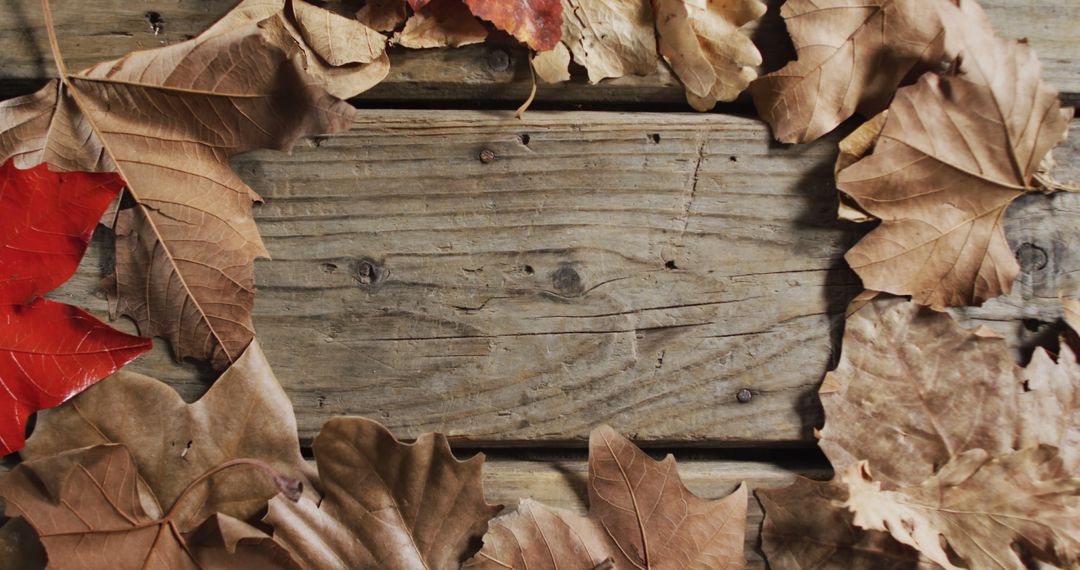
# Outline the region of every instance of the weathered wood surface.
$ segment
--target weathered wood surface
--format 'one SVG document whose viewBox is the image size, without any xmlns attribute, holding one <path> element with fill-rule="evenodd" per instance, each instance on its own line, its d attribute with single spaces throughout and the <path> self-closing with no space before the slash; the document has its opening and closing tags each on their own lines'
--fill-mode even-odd
<svg viewBox="0 0 1080 570">
<path fill-rule="evenodd" d="M 741 483 L 746 483 L 751 494 L 748 505 L 745 550 L 748 570 L 765 569 L 765 563 L 759 549 L 760 531 L 763 514 L 760 504 L 752 494 L 755 489 L 787 486 L 798 475 L 821 479 L 829 478 L 831 472 L 803 459 L 783 462 L 690 459 L 678 457 L 678 472 L 685 485 L 698 496 L 711 499 L 725 497 Z M 510 457 L 488 457 L 484 469 L 484 488 L 486 500 L 494 504 L 502 504 L 509 509 L 514 508 L 520 499 L 531 498 L 551 506 L 562 508 L 583 514 L 587 511 L 587 462 L 578 454 L 561 458 L 548 455 L 540 455 L 532 459 L 518 459 Z M 5 476 L 9 467 L 0 463 L 0 479 Z"/>
<path fill-rule="evenodd" d="M 811 429 L 822 422 L 815 391 L 834 354 L 838 317 L 860 286 L 841 258 L 861 230 L 836 221 L 832 171 L 837 136 L 807 146 L 776 146 L 758 120 L 723 115 L 536 112 L 519 121 L 503 112 L 367 111 L 350 133 L 303 142 L 292 156 L 262 151 L 234 160 L 237 170 L 267 201 L 256 214 L 273 261 L 257 261 L 256 327 L 261 343 L 296 409 L 302 440 L 308 441 L 331 414 L 357 414 L 376 418 L 404 438 L 435 430 L 477 445 L 581 445 L 591 428 L 604 421 L 646 445 L 740 446 L 812 443 Z M 1021 316 L 1051 320 L 1057 317 L 1055 275 L 1077 268 L 1057 231 L 1079 227 L 1074 201 L 1036 196 L 1024 202 L 1023 229 L 1012 236 L 1015 250 L 1034 243 L 1049 261 L 1029 266 L 1040 287 L 1016 296 Z M 102 312 L 105 302 L 93 294 L 109 256 L 99 243 L 57 298 Z M 171 382 L 190 398 L 206 387 L 197 369 L 176 366 L 162 349 L 134 363 L 134 368 Z M 968 314 L 997 321 L 1008 318 L 1008 305 Z M 1062 163 L 1076 160 L 1078 148 L 1068 145 L 1056 153 Z M 744 387 L 754 394 L 747 404 L 735 398 Z M 479 159 L 484 149 L 495 157 L 489 163 Z"/>
<path fill-rule="evenodd" d="M 234 5 L 237 0 L 145 0 L 137 3 L 120 0 L 53 0 L 57 29 L 69 68 L 78 69 L 140 49 L 183 40 L 200 32 Z M 530 83 L 526 51 L 493 46 L 473 46 L 456 50 L 393 50 L 391 76 L 361 98 L 399 102 L 430 100 L 522 102 L 529 93 Z M 1080 91 L 1080 42 L 1075 41 L 1077 24 L 1080 20 L 1080 0 L 983 0 L 984 7 L 1001 35 L 1015 38 L 1028 37 L 1040 56 L 1046 78 L 1065 93 L 1071 102 Z M 0 4 L 0 97 L 29 89 L 40 78 L 55 74 L 37 1 L 3 0 Z M 663 65 L 655 76 L 627 77 L 590 86 L 581 76 L 566 84 L 541 87 L 536 101 L 685 104 L 681 85 Z M 747 28 L 764 55 L 766 69 L 776 69 L 793 55 L 779 12 L 782 0 L 768 0 L 770 11 L 762 21 Z"/>
</svg>

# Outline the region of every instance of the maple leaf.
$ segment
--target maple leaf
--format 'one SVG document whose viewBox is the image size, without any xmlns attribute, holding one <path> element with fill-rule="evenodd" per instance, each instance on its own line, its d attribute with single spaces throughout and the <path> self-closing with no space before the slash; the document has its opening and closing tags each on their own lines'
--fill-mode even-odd
<svg viewBox="0 0 1080 570">
<path fill-rule="evenodd" d="M 395 42 L 407 48 L 459 47 L 483 42 L 488 37 L 488 29 L 469 10 L 460 0 L 433 0 L 416 11 L 406 22 L 404 29 L 395 36 Z"/>
<path fill-rule="evenodd" d="M 589 515 L 585 517 L 530 501 L 523 502 L 515 512 L 496 519 L 484 540 L 484 547 L 465 567 L 478 569 L 515 568 L 598 568 L 607 562 L 615 569 L 705 569 L 742 568 L 747 496 L 745 484 L 721 500 L 708 501 L 694 495 L 681 484 L 673 457 L 669 455 L 661 462 L 655 461 L 607 425 L 591 432 L 589 448 Z"/>
<path fill-rule="evenodd" d="M 363 418 L 333 418 L 326 423 L 312 445 L 324 494 L 321 504 L 305 499 L 295 502 L 278 497 L 272 500 L 264 520 L 274 528 L 274 537 L 288 548 L 305 569 L 380 567 L 388 570 L 421 568 L 440 569 L 459 568 L 473 541 L 479 538 L 501 506 L 484 503 L 481 472 L 484 457 L 481 453 L 466 461 L 455 460 L 444 435 L 425 434 L 412 444 L 401 444 L 380 424 Z"/>
<path fill-rule="evenodd" d="M 116 370 L 150 348 L 150 340 L 118 332 L 77 307 L 38 298 L 69 278 L 74 272 L 85 251 L 96 223 L 124 183 L 115 174 L 53 173 L 44 164 L 22 171 L 9 160 L 0 167 L 0 209 L 4 222 L 0 230 L 0 318 L 0 451 L 0 457 L 23 447 L 26 420 L 33 412 L 56 406 Z"/>
<path fill-rule="evenodd" d="M 265 533 L 225 515 L 217 515 L 192 532 L 182 532 L 169 512 L 162 517 L 150 517 L 142 510 L 136 475 L 137 466 L 125 447 L 118 445 L 105 445 L 75 450 L 20 464 L 0 482 L 0 496 L 5 500 L 7 516 L 21 516 L 35 529 L 43 544 L 51 567 L 101 569 L 148 567 L 197 570 L 210 567 L 299 568 L 287 553 Z M 225 465 L 214 469 L 225 469 L 236 465 Z"/>
<path fill-rule="evenodd" d="M 917 84 L 898 90 L 872 154 L 838 172 L 837 186 L 865 212 L 883 221 L 844 256 L 868 289 L 912 296 L 916 301 L 936 307 L 977 304 L 1008 291 L 1020 268 L 1004 236 L 1003 219 L 1008 204 L 1024 193 L 1036 190 L 1032 180 L 1044 155 L 1065 136 L 1073 109 L 1061 109 L 1057 91 L 1041 81 L 1039 61 L 1025 43 L 996 38 L 977 3 L 964 0 L 959 8 L 943 2 L 938 8 L 946 27 L 946 50 L 958 54 L 958 73 L 945 75 L 923 74 Z"/>
<path fill-rule="evenodd" d="M 230 470 L 217 475 L 194 488 L 192 482 L 215 466 L 237 459 L 254 459 L 301 482 L 308 497 L 317 498 L 296 437 L 296 424 L 291 403 L 273 374 L 256 340 L 195 404 L 186 404 L 170 386 L 140 374 L 123 371 L 77 396 L 63 406 L 40 415 L 34 432 L 21 454 L 24 459 L 34 460 L 85 447 L 107 444 L 122 444 L 129 449 L 138 467 L 139 487 L 152 501 L 143 508 L 153 516 L 170 509 L 176 526 L 186 533 L 217 512 L 246 521 L 256 515 L 278 491 L 278 487 L 254 470 Z M 181 495 L 188 497 L 182 504 L 176 504 Z"/>
<path fill-rule="evenodd" d="M 496 27 L 510 34 L 520 41 L 536 51 L 544 51 L 554 48 L 562 38 L 563 5 L 559 0 L 463 0 L 475 15 L 490 22 Z"/>
<path fill-rule="evenodd" d="M 61 80 L 48 83 L 40 92 L 0 103 L 0 159 L 14 158 L 16 166 L 29 167 L 46 161 L 56 170 L 117 171 L 124 179 L 136 206 L 117 212 L 116 287 L 108 292 L 114 311 L 134 317 L 143 335 L 168 337 L 178 358 L 210 359 L 219 370 L 238 358 L 253 336 L 250 313 L 254 295 L 253 258 L 267 255 L 252 218 L 252 203 L 259 197 L 228 167 L 229 156 L 257 148 L 288 150 L 301 135 L 348 129 L 355 110 L 304 78 L 300 47 L 277 15 L 257 22 L 247 16 L 257 8 L 246 2 L 201 35 L 189 41 L 141 52 L 70 75 L 58 58 Z"/>
<path fill-rule="evenodd" d="M 766 5 L 758 0 L 736 0 L 729 2 L 702 2 L 695 0 L 652 0 L 655 13 L 660 52 L 684 85 L 688 102 L 699 111 L 711 110 L 718 101 L 732 101 L 744 90 L 756 76 L 755 67 L 762 63 L 761 55 L 751 40 L 739 31 L 742 26 L 761 17 L 766 11 Z"/>
<path fill-rule="evenodd" d="M 781 489 L 758 489 L 756 493 L 766 513 L 761 532 L 763 551 L 772 569 L 779 570 L 813 568 L 819 570 L 930 570 L 939 566 L 920 557 L 918 551 L 895 540 L 886 532 L 861 529 L 854 526 L 853 515 L 842 503 L 848 499 L 848 491 L 844 485 L 834 482 L 822 482 L 799 477 L 792 485 Z"/>
<path fill-rule="evenodd" d="M 788 0 L 780 9 L 799 58 L 777 71 L 765 75 L 751 83 L 750 90 L 759 113 L 770 125 L 777 140 L 792 143 L 812 141 L 829 132 L 857 111 L 869 117 L 884 109 L 892 98 L 895 91 L 905 80 L 948 59 L 943 44 L 944 28 L 935 7 L 946 0 Z"/>
<path fill-rule="evenodd" d="M 1035 447 L 996 457 L 978 448 L 958 454 L 937 473 L 919 485 L 883 490 L 880 481 L 874 481 L 865 461 L 852 465 L 841 475 L 851 494 L 845 504 L 854 514 L 855 524 L 864 528 L 890 532 L 898 541 L 912 546 L 946 569 L 981 568 L 1023 569 L 1030 567 L 1013 548 L 1018 547 L 1032 559 L 1073 569 L 1080 563 L 1080 480 L 1065 469 L 1055 450 L 1048 447 Z M 957 567 L 945 550 L 946 545 L 965 565 Z"/>
</svg>

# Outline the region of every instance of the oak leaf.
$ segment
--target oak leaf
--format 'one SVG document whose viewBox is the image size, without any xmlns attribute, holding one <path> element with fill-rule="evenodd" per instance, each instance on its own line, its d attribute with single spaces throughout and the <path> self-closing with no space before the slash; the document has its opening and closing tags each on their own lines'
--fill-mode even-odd
<svg viewBox="0 0 1080 570">
<path fill-rule="evenodd" d="M 135 460 L 140 489 L 157 503 L 145 504 L 143 509 L 151 515 L 170 510 L 180 530 L 187 532 L 217 512 L 247 521 L 256 515 L 278 491 L 277 485 L 251 470 L 232 470 L 221 473 L 190 489 L 191 482 L 215 466 L 237 459 L 254 459 L 302 483 L 307 497 L 317 498 L 297 440 L 295 419 L 291 403 L 273 374 L 256 340 L 196 403 L 186 404 L 171 387 L 150 377 L 124 370 L 76 397 L 63 406 L 42 414 L 21 456 L 32 461 L 83 447 L 107 444 L 124 444 Z M 177 505 L 178 498 L 184 493 L 189 499 Z"/>
<path fill-rule="evenodd" d="M 24 168 L 46 162 L 59 171 L 116 171 L 125 179 L 135 207 L 119 210 L 116 222 L 117 246 L 115 287 L 108 292 L 114 311 L 134 317 L 143 335 L 168 337 L 178 358 L 210 359 L 218 369 L 237 359 L 253 336 L 250 314 L 254 295 L 253 259 L 267 255 L 252 218 L 252 203 L 259 198 L 228 166 L 229 156 L 258 148 L 288 150 L 301 135 L 347 130 L 356 110 L 307 80 L 302 69 L 302 49 L 276 16 L 255 22 L 243 12 L 233 12 L 201 35 L 189 41 L 141 52 L 76 73 L 68 73 L 59 62 L 63 76 L 36 93 L 0 103 L 0 159 L 14 158 L 16 166 Z"/>
<path fill-rule="evenodd" d="M 844 256 L 868 289 L 912 296 L 917 302 L 935 307 L 976 304 L 1009 291 L 1020 268 L 1004 236 L 1003 219 L 1008 204 L 1026 192 L 1035 191 L 1034 176 L 1044 155 L 1064 138 L 1073 109 L 1061 109 L 1057 91 L 1041 81 L 1039 62 L 1026 43 L 995 38 L 981 9 L 971 0 L 963 0 L 959 9 L 945 2 L 938 9 L 946 28 L 946 51 L 958 54 L 956 73 L 922 75 L 915 85 L 898 90 L 872 154 L 838 172 L 837 185 L 863 211 L 883 221 Z"/>
<path fill-rule="evenodd" d="M 483 42 L 488 37 L 488 31 L 484 24 L 478 20 L 460 0 L 432 0 L 414 13 L 406 22 L 404 29 L 394 37 L 396 43 L 408 48 L 459 47 Z"/>
<path fill-rule="evenodd" d="M 881 481 L 874 481 L 866 462 L 849 466 L 841 477 L 851 493 L 845 505 L 854 513 L 855 524 L 864 528 L 889 532 L 899 541 L 914 547 L 947 570 L 966 568 L 996 568 L 1022 570 L 1031 567 L 1015 550 L 1020 549 L 1028 558 L 1065 568 L 1075 568 L 1080 562 L 1080 479 L 1066 469 L 1054 449 L 1049 447 L 1035 447 L 996 457 L 981 449 L 974 449 L 958 454 L 930 478 L 916 486 L 883 489 Z M 962 566 L 957 566 L 946 552 L 946 547 L 958 557 Z"/>
<path fill-rule="evenodd" d="M 465 567 L 483 569 L 512 568 L 595 568 L 606 566 L 615 569 L 703 569 L 742 568 L 747 499 L 746 486 L 742 485 L 727 497 L 711 502 L 694 495 L 682 485 L 672 455 L 658 463 L 608 426 L 601 426 L 590 434 L 588 487 L 590 510 L 585 517 L 530 501 L 523 502 L 518 511 L 496 519 L 484 541 L 484 547 Z"/>
<path fill-rule="evenodd" d="M 755 68 L 762 63 L 761 55 L 751 40 L 739 30 L 744 25 L 761 17 L 766 11 L 766 5 L 759 0 L 735 0 L 728 2 L 702 2 L 695 0 L 653 0 L 660 53 L 685 86 L 687 99 L 691 106 L 700 111 L 712 109 L 718 101 L 733 101 L 757 75 Z"/>
<path fill-rule="evenodd" d="M 751 84 L 750 91 L 759 114 L 770 124 L 777 139 L 787 143 L 810 142 L 829 132 L 857 112 L 869 117 L 884 109 L 899 86 L 908 78 L 947 59 L 943 41 L 944 27 L 936 12 L 937 6 L 948 0 L 788 0 L 780 9 L 799 58 L 775 72 L 764 75 Z"/>
<path fill-rule="evenodd" d="M 756 493 L 766 514 L 761 532 L 763 551 L 772 569 L 779 570 L 813 568 L 819 570 L 930 570 L 939 566 L 920 557 L 918 551 L 893 539 L 887 532 L 861 529 L 854 526 L 853 515 L 843 504 L 849 496 L 845 486 L 836 482 L 821 482 L 800 477 L 789 487 L 778 489 L 758 489 Z"/>
<path fill-rule="evenodd" d="M 444 435 L 425 434 L 412 444 L 401 444 L 380 424 L 363 418 L 334 418 L 328 421 L 314 441 L 313 448 L 324 493 L 320 504 L 305 498 L 296 503 L 279 496 L 271 501 L 264 521 L 274 528 L 274 537 L 288 548 L 304 568 L 315 570 L 327 568 L 457 569 L 473 543 L 483 535 L 489 521 L 502 507 L 484 503 L 482 484 L 482 453 L 466 461 L 455 460 Z"/>
<path fill-rule="evenodd" d="M 216 515 L 199 528 L 186 532 L 180 529 L 171 512 L 159 517 L 148 516 L 141 507 L 136 474 L 137 466 L 125 447 L 118 445 L 105 445 L 75 450 L 20 464 L 0 482 L 0 495 L 6 504 L 5 515 L 23 517 L 36 531 L 44 547 L 51 568 L 84 568 L 88 569 L 143 568 L 197 569 L 235 567 L 299 569 L 288 553 L 263 532 L 223 515 Z"/>
</svg>

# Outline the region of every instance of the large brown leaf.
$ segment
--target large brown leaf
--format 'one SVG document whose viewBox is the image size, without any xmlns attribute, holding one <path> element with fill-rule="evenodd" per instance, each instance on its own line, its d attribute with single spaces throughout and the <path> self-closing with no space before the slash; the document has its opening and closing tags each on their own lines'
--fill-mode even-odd
<svg viewBox="0 0 1080 570">
<path fill-rule="evenodd" d="M 608 561 L 613 569 L 676 569 L 680 570 L 742 568 L 747 498 L 745 484 L 723 499 L 711 501 L 698 498 L 682 485 L 672 455 L 658 463 L 608 426 L 601 426 L 590 434 L 589 459 L 589 515 L 585 517 L 530 501 L 523 502 L 515 512 L 496 519 L 484 541 L 484 547 L 465 567 L 479 569 L 520 568 L 556 570 L 562 568 L 600 568 Z"/>
<path fill-rule="evenodd" d="M 502 507 L 484 503 L 482 484 L 482 453 L 466 461 L 455 460 L 444 435 L 425 434 L 412 444 L 401 444 L 380 424 L 363 418 L 333 418 L 324 425 L 313 446 L 324 495 L 319 505 L 306 498 L 294 503 L 279 496 L 272 501 L 264 521 L 274 527 L 274 537 L 289 548 L 305 569 L 369 568 L 396 569 L 458 569 L 473 543 L 483 535 L 489 521 Z"/>
<path fill-rule="evenodd" d="M 971 0 L 963 0 L 959 8 L 943 2 L 938 8 L 945 26 L 947 51 L 958 54 L 956 73 L 922 75 L 917 84 L 898 90 L 873 153 L 838 173 L 838 187 L 858 204 L 859 209 L 883 221 L 844 256 L 868 289 L 912 296 L 918 302 L 936 307 L 976 304 L 1007 292 L 1020 268 L 1004 237 L 1003 220 L 1007 205 L 1023 193 L 1036 190 L 1034 176 L 1044 155 L 1065 136 L 1072 109 L 1061 109 L 1057 91 L 1041 81 L 1039 61 L 1026 43 L 995 38 L 983 11 Z"/>
<path fill-rule="evenodd" d="M 770 124 L 777 139 L 783 142 L 809 142 L 829 132 L 856 112 L 870 116 L 884 109 L 904 79 L 918 70 L 936 65 L 945 58 L 942 23 L 936 12 L 935 6 L 948 0 L 787 0 L 780 9 L 799 58 L 779 70 L 761 77 L 751 84 L 750 90 L 759 113 Z"/>
<path fill-rule="evenodd" d="M 896 541 L 886 532 L 861 529 L 854 526 L 852 513 L 842 504 L 848 497 L 847 487 L 835 482 L 821 482 L 799 477 L 791 486 L 780 489 L 760 489 L 755 492 L 766 512 L 761 534 L 763 551 L 772 570 L 799 570 L 804 569 L 827 570 L 930 570 L 938 566 L 920 557 L 918 551 Z"/>
<path fill-rule="evenodd" d="M 317 86 L 302 72 L 303 50 L 276 15 L 258 22 L 249 16 L 256 9 L 244 3 L 214 26 L 191 41 L 132 54 L 49 83 L 38 93 L 0 103 L 0 158 L 14 157 L 21 169 L 44 162 L 59 170 L 116 171 L 123 176 L 136 205 L 117 213 L 116 287 L 108 292 L 116 310 L 135 318 L 142 334 L 168 336 L 178 358 L 209 359 L 219 369 L 238 358 L 253 336 L 250 314 L 254 295 L 253 258 L 267 255 L 252 218 L 252 203 L 259 197 L 228 167 L 231 155 L 258 148 L 288 150 L 300 136 L 348 129 L 355 110 Z"/>
<path fill-rule="evenodd" d="M 874 530 L 890 532 L 898 541 L 912 546 L 948 570 L 964 568 L 994 568 L 1022 570 L 1033 566 L 1025 562 L 1036 560 L 1064 568 L 1076 568 L 1080 563 L 1080 480 L 1066 470 L 1053 448 L 1036 446 L 996 458 L 979 448 L 960 453 L 933 476 L 917 486 L 883 489 L 880 481 L 874 481 L 865 462 L 851 465 L 842 476 L 851 493 L 846 505 L 855 513 L 855 525 Z M 947 554 L 946 549 L 955 552 L 959 566 Z"/>
<path fill-rule="evenodd" d="M 247 458 L 260 460 L 273 469 L 303 482 L 306 490 L 312 487 L 296 436 L 296 425 L 291 403 L 274 376 L 257 341 L 252 343 L 241 357 L 218 380 L 198 402 L 188 405 L 168 385 L 140 374 L 122 371 L 94 386 L 60 407 L 40 415 L 34 432 L 22 454 L 25 460 L 40 459 L 74 449 L 101 444 L 125 444 L 139 467 L 137 475 L 144 491 L 161 502 L 144 506 L 152 516 L 174 508 L 173 519 L 182 531 L 189 531 L 217 511 L 241 519 L 251 519 L 277 492 L 277 486 L 248 470 L 229 470 L 213 477 L 204 484 L 187 491 L 188 499 L 178 506 L 174 504 L 190 483 L 214 466 L 234 459 Z M 310 489 L 307 496 L 318 497 Z"/>
<path fill-rule="evenodd" d="M 756 76 L 756 67 L 762 63 L 761 55 L 749 37 L 738 30 L 744 25 L 761 17 L 766 11 L 766 5 L 759 0 L 734 0 L 722 2 L 687 0 L 652 0 L 655 13 L 660 52 L 684 85 L 688 102 L 699 111 L 711 110 L 718 101 L 732 101 L 744 90 Z"/>
<path fill-rule="evenodd" d="M 50 568 L 76 568 L 109 570 L 117 568 L 159 568 L 200 570 L 208 568 L 298 568 L 288 553 L 264 533 L 235 519 L 219 514 L 192 533 L 182 532 L 171 513 L 156 517 L 146 515 L 141 506 L 134 460 L 122 445 L 105 445 L 75 450 L 21 464 L 0 482 L 0 495 L 6 503 L 6 515 L 22 517 L 36 530 L 45 548 Z"/>
</svg>

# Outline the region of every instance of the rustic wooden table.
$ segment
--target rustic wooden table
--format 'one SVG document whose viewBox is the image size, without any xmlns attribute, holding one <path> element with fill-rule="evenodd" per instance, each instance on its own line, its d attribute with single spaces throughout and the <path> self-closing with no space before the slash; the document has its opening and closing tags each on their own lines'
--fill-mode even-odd
<svg viewBox="0 0 1080 570">
<path fill-rule="evenodd" d="M 813 429 L 823 421 L 815 390 L 836 355 L 843 308 L 861 287 L 841 256 L 865 229 L 836 221 L 832 169 L 841 132 L 805 146 L 777 145 L 746 103 L 708 114 L 690 113 L 670 72 L 591 85 L 580 80 L 540 89 L 535 107 L 518 121 L 511 111 L 529 92 L 526 53 L 489 45 L 452 50 L 392 52 L 390 77 L 354 102 L 364 110 L 351 133 L 303 141 L 292 155 L 257 151 L 232 161 L 240 175 L 267 200 L 255 213 L 272 260 L 257 261 L 256 330 L 274 369 L 294 403 L 305 445 L 331 415 L 354 414 L 375 418 L 405 439 L 433 429 L 448 433 L 463 453 L 488 452 L 486 487 L 491 500 L 508 503 L 525 496 L 584 511 L 585 439 L 590 428 L 604 421 L 656 452 L 674 451 L 687 486 L 703 496 L 723 496 L 745 479 L 751 487 L 784 485 L 796 474 L 828 476 L 828 467 L 814 446 Z M 1008 210 L 1008 237 L 1025 270 L 1010 296 L 959 313 L 971 323 L 986 323 L 1005 334 L 1022 358 L 1025 346 L 1055 331 L 1058 290 L 1079 293 L 1080 258 L 1068 248 L 1080 232 L 1080 195 L 1028 196 Z M 62 47 L 71 69 L 195 35 L 232 6 L 233 0 L 56 1 L 54 7 Z M 1043 61 L 1044 74 L 1071 104 L 1080 101 L 1079 0 L 985 0 L 983 4 L 1003 36 L 1028 37 Z M 8 0 L 0 14 L 0 96 L 28 92 L 54 73 L 37 4 Z M 101 231 L 75 278 L 52 296 L 104 314 L 107 306 L 97 284 L 111 266 L 109 237 Z M 188 399 L 196 399 L 213 379 L 207 368 L 174 362 L 164 341 L 131 368 L 168 381 Z M 775 1 L 753 36 L 773 69 L 791 52 Z M 1080 181 L 1080 146 L 1074 138 L 1056 151 L 1058 179 Z M 756 547 L 761 511 L 752 500 L 747 539 L 750 568 L 765 565 Z"/>
</svg>

